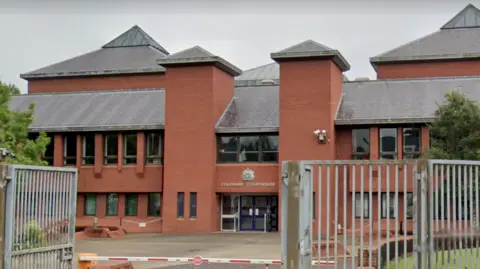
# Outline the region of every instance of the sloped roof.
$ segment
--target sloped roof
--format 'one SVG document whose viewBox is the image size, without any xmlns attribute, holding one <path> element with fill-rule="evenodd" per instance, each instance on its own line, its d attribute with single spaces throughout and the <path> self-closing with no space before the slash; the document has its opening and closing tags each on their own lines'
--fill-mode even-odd
<svg viewBox="0 0 480 269">
<path fill-rule="evenodd" d="M 308 40 L 274 53 L 271 53 L 271 58 L 276 61 L 280 61 L 284 60 L 304 58 L 319 58 L 332 57 L 334 62 L 337 64 L 342 71 L 347 71 L 351 68 L 349 64 L 340 52 L 317 42 L 312 40 Z"/>
<path fill-rule="evenodd" d="M 405 44 L 393 49 L 369 59 L 374 68 L 376 64 L 401 62 L 410 61 L 443 60 L 480 58 L 480 11 L 474 6 L 470 4 L 447 22 L 440 30 Z"/>
<path fill-rule="evenodd" d="M 164 72 L 165 68 L 157 64 L 156 60 L 167 56 L 168 52 L 147 34 L 139 26 L 135 26 L 130 29 L 105 45 L 100 49 L 72 58 L 20 75 L 21 78 L 28 79 L 55 77 L 90 76 L 95 75 L 109 75 L 120 74 L 143 73 L 151 73 Z"/>
<path fill-rule="evenodd" d="M 58 132 L 66 131 L 70 132 L 79 131 L 135 130 L 146 129 L 162 129 L 164 125 L 164 109 L 165 97 L 164 90 L 160 89 L 138 89 L 134 90 L 102 91 L 88 92 L 44 94 L 33 94 L 13 96 L 9 105 L 12 110 L 26 110 L 32 102 L 36 104 L 34 119 L 33 124 L 28 128 L 33 132 L 43 131 Z"/>
<path fill-rule="evenodd" d="M 176 53 L 172 54 L 167 57 L 157 60 L 157 63 L 165 67 L 170 66 L 189 65 L 203 63 L 210 63 L 214 64 L 221 69 L 233 76 L 236 76 L 242 73 L 242 70 L 232 64 L 224 59 L 220 57 L 215 55 L 204 49 L 199 46 L 194 46 L 194 47 L 186 49 Z"/>
</svg>

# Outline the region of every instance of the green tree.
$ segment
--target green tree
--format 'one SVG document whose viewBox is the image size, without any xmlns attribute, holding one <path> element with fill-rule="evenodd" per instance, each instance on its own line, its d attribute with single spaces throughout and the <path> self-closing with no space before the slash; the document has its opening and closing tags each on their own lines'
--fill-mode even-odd
<svg viewBox="0 0 480 269">
<path fill-rule="evenodd" d="M 28 128 L 33 121 L 35 105 L 31 104 L 27 110 L 23 111 L 14 111 L 10 110 L 8 105 L 12 98 L 12 94 L 19 94 L 20 92 L 18 88 L 14 85 L 0 82 L 0 148 L 3 148 L 14 154 L 16 158 L 7 157 L 5 161 L 8 163 L 27 164 L 32 165 L 48 165 L 43 159 L 47 145 L 50 143 L 50 138 L 44 133 L 42 133 L 34 140 L 29 139 L 28 132 Z"/>
</svg>

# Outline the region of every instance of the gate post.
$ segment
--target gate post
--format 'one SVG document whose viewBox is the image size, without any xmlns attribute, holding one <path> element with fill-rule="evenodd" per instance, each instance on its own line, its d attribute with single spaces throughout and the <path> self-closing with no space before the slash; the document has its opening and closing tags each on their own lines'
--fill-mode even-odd
<svg viewBox="0 0 480 269">
<path fill-rule="evenodd" d="M 4 269 L 5 249 L 5 228 L 6 220 L 5 216 L 6 210 L 6 190 L 8 165 L 0 164 L 0 269 Z"/>
<path fill-rule="evenodd" d="M 285 269 L 298 269 L 300 262 L 299 235 L 299 219 L 300 215 L 299 208 L 299 192 L 300 170 L 300 166 L 299 162 L 293 161 L 287 163 L 288 187 L 288 202 L 287 207 L 288 215 L 286 231 L 287 232 L 286 241 L 286 256 Z"/>
</svg>

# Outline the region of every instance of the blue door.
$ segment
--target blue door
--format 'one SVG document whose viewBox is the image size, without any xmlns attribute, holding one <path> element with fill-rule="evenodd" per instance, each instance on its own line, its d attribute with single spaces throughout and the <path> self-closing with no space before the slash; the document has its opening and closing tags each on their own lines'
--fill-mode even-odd
<svg viewBox="0 0 480 269">
<path fill-rule="evenodd" d="M 273 196 L 241 196 L 240 217 L 240 230 L 245 231 L 264 231 L 265 227 L 269 228 L 270 220 L 271 206 L 276 205 L 276 201 L 277 197 Z"/>
</svg>

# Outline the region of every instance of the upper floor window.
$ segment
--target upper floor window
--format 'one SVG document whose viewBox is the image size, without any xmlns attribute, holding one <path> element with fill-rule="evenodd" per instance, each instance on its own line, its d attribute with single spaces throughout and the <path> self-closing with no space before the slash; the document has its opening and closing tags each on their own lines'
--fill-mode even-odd
<svg viewBox="0 0 480 269">
<path fill-rule="evenodd" d="M 247 136 L 223 136 L 218 138 L 218 162 L 222 163 L 241 162 L 278 162 L 278 135 L 249 135 Z"/>
<path fill-rule="evenodd" d="M 403 159 L 412 159 L 419 158 L 420 156 L 420 128 L 403 128 Z"/>
<path fill-rule="evenodd" d="M 123 163 L 126 164 L 136 164 L 137 156 L 137 135 L 135 134 L 127 134 L 123 136 L 124 143 L 123 156 Z"/>
<path fill-rule="evenodd" d="M 147 133 L 146 136 L 146 164 L 161 164 L 162 162 L 163 151 L 162 142 L 162 137 L 161 133 Z"/>
<path fill-rule="evenodd" d="M 367 128 L 363 129 L 356 129 L 352 130 L 352 155 L 353 159 L 358 160 L 366 160 L 370 159 L 370 130 Z"/>
<path fill-rule="evenodd" d="M 46 147 L 45 153 L 43 158 L 49 165 L 53 165 L 54 155 L 54 135 L 52 134 L 47 134 L 50 139 L 50 142 Z"/>
<path fill-rule="evenodd" d="M 395 128 L 380 128 L 379 133 L 380 139 L 380 159 L 385 159 L 390 160 L 397 159 L 397 129 Z"/>
<path fill-rule="evenodd" d="M 107 164 L 117 164 L 118 160 L 118 135 L 116 134 L 107 134 L 106 136 L 105 134 L 104 145 L 104 163 Z"/>
<path fill-rule="evenodd" d="M 66 134 L 63 136 L 64 144 L 64 157 L 63 155 L 64 161 L 64 165 L 76 165 L 77 153 L 77 135 L 75 134 Z"/>
<path fill-rule="evenodd" d="M 82 135 L 82 164 L 87 165 L 93 165 L 95 160 L 95 135 L 93 134 Z"/>
</svg>

